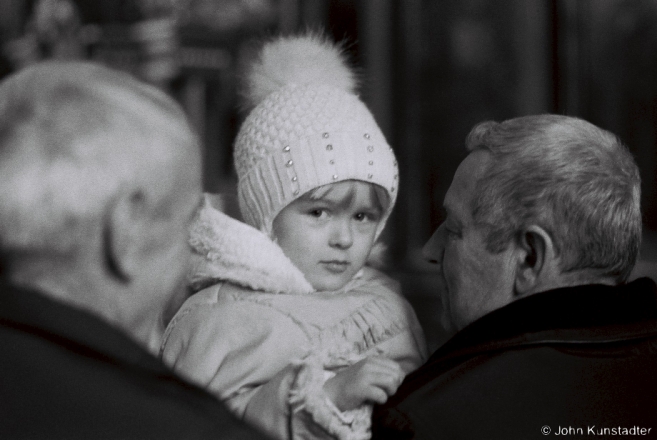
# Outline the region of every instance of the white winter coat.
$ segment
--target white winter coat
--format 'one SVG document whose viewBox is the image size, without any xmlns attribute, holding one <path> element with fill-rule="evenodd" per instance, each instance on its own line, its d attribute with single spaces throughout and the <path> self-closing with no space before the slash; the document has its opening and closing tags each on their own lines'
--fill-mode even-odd
<svg viewBox="0 0 657 440">
<path fill-rule="evenodd" d="M 191 280 L 196 287 L 211 284 L 189 298 L 169 324 L 161 349 L 163 360 L 182 375 L 212 392 L 237 415 L 278 439 L 322 438 L 369 439 L 371 405 L 366 405 L 351 411 L 340 412 L 323 392 L 323 383 L 337 371 L 372 354 L 381 354 L 399 362 L 406 374 L 420 366 L 427 356 L 422 329 L 410 304 L 400 295 L 397 283 L 377 270 L 366 267 L 339 292 L 314 292 L 301 273 L 285 256 L 280 248 L 262 233 L 215 210 L 206 203 L 192 231 L 192 244 L 198 254 Z"/>
</svg>

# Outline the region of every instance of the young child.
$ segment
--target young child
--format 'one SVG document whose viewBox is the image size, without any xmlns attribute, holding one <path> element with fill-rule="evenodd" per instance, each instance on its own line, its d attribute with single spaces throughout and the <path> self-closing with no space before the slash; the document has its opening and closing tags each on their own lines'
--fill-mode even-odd
<svg viewBox="0 0 657 440">
<path fill-rule="evenodd" d="M 191 242 L 196 255 L 190 283 L 197 292 L 189 298 L 170 323 L 161 349 L 163 359 L 182 375 L 212 391 L 238 415 L 278 439 L 317 438 L 368 439 L 372 403 L 383 403 L 397 388 L 405 375 L 422 364 L 427 354 L 422 331 L 410 304 L 399 294 L 398 283 L 365 264 L 394 206 L 398 188 L 398 171 L 395 156 L 367 108 L 354 93 L 355 82 L 340 49 L 318 36 L 279 38 L 265 45 L 248 73 L 248 95 L 253 107 L 240 129 L 234 146 L 240 210 L 247 224 L 241 223 L 214 209 L 206 200 L 191 231 Z"/>
</svg>

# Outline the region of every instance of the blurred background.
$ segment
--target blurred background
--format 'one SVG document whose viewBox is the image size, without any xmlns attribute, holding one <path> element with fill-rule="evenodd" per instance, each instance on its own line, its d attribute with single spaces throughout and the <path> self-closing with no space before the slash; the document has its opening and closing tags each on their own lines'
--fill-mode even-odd
<svg viewBox="0 0 657 440">
<path fill-rule="evenodd" d="M 433 350 L 445 339 L 438 321 L 440 281 L 420 256 L 420 249 L 442 219 L 440 206 L 458 163 L 466 156 L 462 141 L 476 122 L 547 112 L 579 116 L 619 135 L 635 156 L 642 172 L 645 233 L 643 252 L 634 276 L 657 273 L 654 232 L 657 222 L 657 0 L 100 0 L 0 0 L 0 77 L 42 59 L 89 59 L 129 72 L 168 91 L 183 105 L 204 143 L 204 190 L 234 195 L 236 182 L 232 162 L 231 144 L 243 115 L 238 111 L 237 90 L 240 61 L 258 38 L 308 29 L 322 30 L 337 41 L 347 39 L 349 54 L 362 79 L 361 94 L 397 154 L 402 173 L 398 206 L 385 234 L 390 250 L 390 270 L 402 282 L 405 294 L 415 306 Z"/>
</svg>

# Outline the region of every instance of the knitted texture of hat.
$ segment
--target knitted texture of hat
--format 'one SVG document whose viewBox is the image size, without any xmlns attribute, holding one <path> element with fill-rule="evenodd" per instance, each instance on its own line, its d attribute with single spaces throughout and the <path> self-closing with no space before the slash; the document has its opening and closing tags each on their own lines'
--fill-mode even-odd
<svg viewBox="0 0 657 440">
<path fill-rule="evenodd" d="M 345 66 L 340 49 L 319 37 L 311 35 L 274 40 L 263 48 L 261 57 L 253 68 L 258 79 L 251 83 L 262 84 L 262 78 L 271 78 L 266 82 L 272 88 L 262 87 L 255 94 L 260 100 L 242 124 L 235 143 L 235 164 L 238 177 L 238 198 L 242 215 L 246 222 L 271 236 L 273 220 L 282 209 L 305 193 L 321 186 L 348 180 L 357 180 L 381 186 L 387 191 L 390 201 L 378 227 L 377 236 L 381 233 L 394 205 L 398 189 L 398 173 L 397 162 L 392 150 L 368 109 L 353 92 L 354 83 L 346 78 L 352 72 Z M 299 51 L 309 53 L 307 57 L 300 55 Z M 283 46 L 273 50 L 271 45 Z M 343 81 L 335 81 L 341 74 Z M 267 76 L 267 71 L 273 71 L 273 75 Z"/>
</svg>

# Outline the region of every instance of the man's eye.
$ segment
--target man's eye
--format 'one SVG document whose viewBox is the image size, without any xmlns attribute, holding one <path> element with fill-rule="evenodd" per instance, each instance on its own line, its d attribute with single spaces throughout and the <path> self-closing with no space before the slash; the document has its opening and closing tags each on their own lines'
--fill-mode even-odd
<svg viewBox="0 0 657 440">
<path fill-rule="evenodd" d="M 316 218 L 320 218 L 326 213 L 325 210 L 321 209 L 313 209 L 308 212 L 308 214 L 311 216 Z"/>
</svg>

